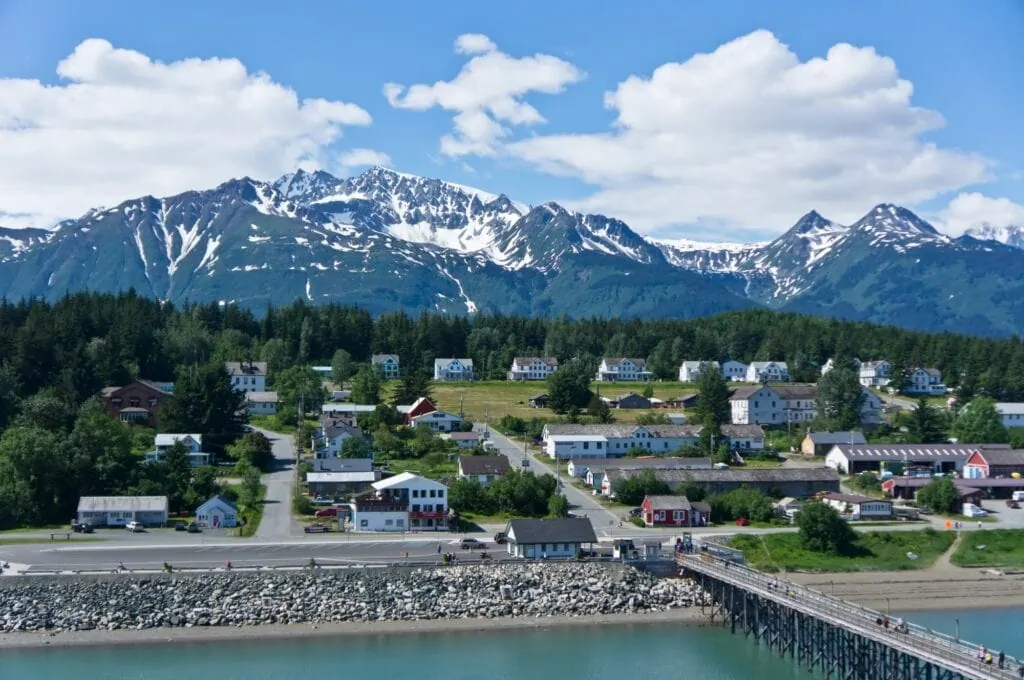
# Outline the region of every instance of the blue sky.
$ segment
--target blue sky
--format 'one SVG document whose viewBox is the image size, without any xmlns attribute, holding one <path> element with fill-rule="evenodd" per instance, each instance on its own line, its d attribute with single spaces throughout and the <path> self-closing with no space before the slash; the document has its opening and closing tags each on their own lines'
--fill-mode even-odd
<svg viewBox="0 0 1024 680">
<path fill-rule="evenodd" d="M 208 187 L 213 172 L 260 175 L 286 170 L 297 144 L 307 160 L 336 172 L 359 172 L 340 160 L 351 149 L 372 150 L 397 170 L 469 184 L 531 203 L 553 200 L 622 217 L 645 233 L 667 237 L 758 239 L 772 237 L 813 207 L 840 221 L 849 221 L 881 201 L 903 202 L 954 231 L 981 221 L 1000 226 L 1024 216 L 1024 136 L 1019 134 L 1024 91 L 1019 85 L 1024 59 L 1024 4 L 1017 0 L 889 2 L 649 2 L 627 12 L 621 4 L 521 1 L 502 9 L 482 3 L 363 2 L 307 2 L 300 5 L 277 2 L 160 3 L 0 0 L 0 96 L 10 102 L 31 81 L 63 89 L 76 78 L 59 78 L 56 67 L 90 37 L 171 65 L 186 59 L 232 58 L 306 99 L 353 103 L 373 120 L 320 121 L 294 139 L 282 140 L 283 131 L 255 139 L 251 150 L 236 153 L 237 139 L 215 154 L 217 135 L 189 137 L 206 118 L 153 119 L 133 137 L 119 137 L 122 87 L 158 88 L 165 107 L 189 110 L 194 102 L 160 81 L 115 83 L 120 71 L 79 66 L 91 88 L 81 94 L 111 125 L 87 142 L 75 142 L 83 123 L 65 112 L 72 92 L 55 103 L 52 92 L 36 92 L 6 113 L 0 100 L 0 133 L 36 132 L 4 145 L 34 160 L 30 173 L 21 157 L 0 150 L 0 163 L 34 178 L 32 188 L 0 193 L 0 214 L 56 216 L 137 192 L 158 193 L 189 182 Z M 445 153 L 440 139 L 453 134 L 455 111 L 439 105 L 440 90 L 420 101 L 385 98 L 384 84 L 414 85 L 450 81 L 477 55 L 519 58 L 546 54 L 570 70 L 564 76 L 526 75 L 559 91 L 501 92 L 471 108 L 507 132 L 461 139 L 460 150 Z M 800 63 L 826 56 L 838 42 L 876 50 L 875 60 L 841 90 L 815 99 L 821 110 L 810 112 L 796 75 L 787 93 L 746 94 L 784 77 L 786 47 Z M 713 68 L 623 92 L 618 108 L 606 106 L 606 96 L 631 77 L 649 80 L 656 68 L 714 51 L 760 29 L 774 37 L 740 42 L 734 55 L 718 55 Z M 520 123 L 487 111 L 506 96 L 533 109 L 544 121 Z M 744 90 L 740 51 L 765 53 L 751 65 L 775 60 L 783 71 L 754 74 Z M 913 84 L 913 95 L 903 104 L 889 102 L 896 76 L 885 82 L 885 57 L 893 61 L 899 78 Z M 458 55 L 452 45 L 463 34 L 485 35 L 495 46 Z M 297 127 L 285 114 L 272 113 L 272 124 L 255 117 L 232 127 Z M 198 153 L 192 170 L 185 148 L 204 143 L 224 165 Z M 681 115 L 655 115 L 665 97 L 678 99 Z M 772 103 L 768 125 L 755 120 L 767 95 Z M 725 85 L 717 89 L 692 80 L 717 74 Z M 485 81 L 499 85 L 509 79 L 498 66 Z M 835 65 L 834 73 L 865 61 L 862 55 Z M 701 95 L 708 103 L 710 121 L 700 117 Z M 39 131 L 68 126 L 59 136 Z"/>
</svg>

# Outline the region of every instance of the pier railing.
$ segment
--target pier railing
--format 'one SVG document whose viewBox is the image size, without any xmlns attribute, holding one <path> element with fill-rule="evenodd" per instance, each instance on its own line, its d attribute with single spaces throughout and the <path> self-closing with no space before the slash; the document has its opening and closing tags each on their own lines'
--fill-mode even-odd
<svg viewBox="0 0 1024 680">
<path fill-rule="evenodd" d="M 1018 670 L 1022 661 L 1006 653 L 1003 668 L 998 668 L 996 660 L 998 651 L 993 651 L 992 665 L 984 664 L 977 658 L 981 643 L 972 643 L 907 621 L 903 622 L 905 632 L 898 632 L 890 615 L 828 595 L 816 590 L 760 572 L 732 561 L 720 559 L 707 553 L 676 553 L 677 564 L 685 569 L 701 573 L 808 615 L 846 629 L 885 645 L 960 674 L 966 678 L 1019 680 Z M 887 619 L 891 622 L 888 628 L 877 622 Z"/>
</svg>

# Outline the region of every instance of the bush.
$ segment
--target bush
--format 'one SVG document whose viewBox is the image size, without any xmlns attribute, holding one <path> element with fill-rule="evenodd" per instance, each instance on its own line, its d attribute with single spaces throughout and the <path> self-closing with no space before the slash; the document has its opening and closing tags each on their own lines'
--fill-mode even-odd
<svg viewBox="0 0 1024 680">
<path fill-rule="evenodd" d="M 311 500 L 306 495 L 296 495 L 293 500 L 293 510 L 296 515 L 304 516 L 313 515 L 315 510 Z"/>
<path fill-rule="evenodd" d="M 646 528 L 646 525 L 644 521 L 641 517 L 629 517 L 629 521 L 636 526 L 642 528 Z"/>
<path fill-rule="evenodd" d="M 881 482 L 875 474 L 870 472 L 865 472 L 851 477 L 848 484 L 854 489 L 866 493 L 880 495 L 882 491 Z"/>
<path fill-rule="evenodd" d="M 612 485 L 612 489 L 616 496 L 618 501 L 625 504 L 635 506 L 640 504 L 646 495 L 666 495 L 671 493 L 670 488 L 667 483 L 658 479 L 654 471 L 648 469 L 634 475 L 617 479 Z"/>
<path fill-rule="evenodd" d="M 712 510 L 712 516 L 716 522 L 732 521 L 742 517 L 750 521 L 763 522 L 770 522 L 775 516 L 775 509 L 771 498 L 760 491 L 749 487 L 745 487 L 723 494 L 710 497 L 708 502 Z"/>
<path fill-rule="evenodd" d="M 814 552 L 841 555 L 848 553 L 856 538 L 854 530 L 850 526 L 833 508 L 820 502 L 811 502 L 804 505 L 797 517 L 801 545 L 806 549 Z"/>
<path fill-rule="evenodd" d="M 931 509 L 935 512 L 948 514 L 955 513 L 959 508 L 959 496 L 954 482 L 949 477 L 939 477 L 934 479 L 918 491 L 916 498 L 918 504 Z"/>
</svg>

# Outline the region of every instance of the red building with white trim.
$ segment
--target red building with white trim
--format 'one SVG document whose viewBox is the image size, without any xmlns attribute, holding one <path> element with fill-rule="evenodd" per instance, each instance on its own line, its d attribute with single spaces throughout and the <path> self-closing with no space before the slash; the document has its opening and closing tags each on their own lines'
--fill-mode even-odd
<svg viewBox="0 0 1024 680">
<path fill-rule="evenodd" d="M 707 526 L 711 520 L 710 506 L 705 503 L 696 502 L 692 503 L 684 496 L 661 495 L 649 496 L 644 497 L 641 507 L 641 516 L 646 526 L 694 527 Z"/>
</svg>

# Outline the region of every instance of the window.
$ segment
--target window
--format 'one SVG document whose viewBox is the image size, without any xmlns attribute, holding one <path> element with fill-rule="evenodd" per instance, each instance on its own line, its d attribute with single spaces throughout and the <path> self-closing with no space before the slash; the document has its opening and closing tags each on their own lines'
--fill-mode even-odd
<svg viewBox="0 0 1024 680">
<path fill-rule="evenodd" d="M 444 498 L 445 493 L 444 489 L 439 489 L 437 492 L 437 498 Z"/>
<path fill-rule="evenodd" d="M 394 523 L 392 519 L 388 519 L 386 520 L 385 521 L 385 526 L 393 526 L 393 522 Z"/>
<path fill-rule="evenodd" d="M 138 397 L 131 397 L 129 400 L 129 406 L 132 407 L 139 407 L 141 402 L 140 398 Z"/>
<path fill-rule="evenodd" d="M 421 510 L 421 506 L 418 504 L 413 504 L 411 507 L 411 511 L 414 512 L 418 512 Z"/>
<path fill-rule="evenodd" d="M 665 511 L 661 510 L 660 510 L 655 513 L 655 519 L 658 521 L 664 521 L 665 519 Z"/>
<path fill-rule="evenodd" d="M 396 522 L 396 526 L 404 528 L 405 524 L 405 520 L 403 519 L 397 519 Z"/>
<path fill-rule="evenodd" d="M 364 519 L 363 519 L 361 520 L 360 521 L 360 528 L 364 528 L 368 527 L 368 520 Z"/>
<path fill-rule="evenodd" d="M 415 489 L 413 489 L 412 492 L 412 497 L 414 498 L 418 498 L 419 496 L 419 490 Z"/>
<path fill-rule="evenodd" d="M 432 490 L 429 490 L 429 497 L 431 498 L 435 498 L 436 496 L 436 492 L 434 489 L 430 489 Z"/>
<path fill-rule="evenodd" d="M 589 449 L 589 443 L 587 442 L 583 442 L 583 444 L 582 448 L 585 450 Z"/>
<path fill-rule="evenodd" d="M 112 397 L 110 401 L 111 401 L 111 404 L 120 406 L 122 402 L 122 397 Z"/>
</svg>

